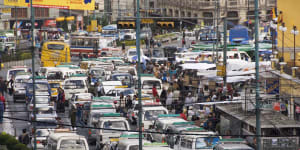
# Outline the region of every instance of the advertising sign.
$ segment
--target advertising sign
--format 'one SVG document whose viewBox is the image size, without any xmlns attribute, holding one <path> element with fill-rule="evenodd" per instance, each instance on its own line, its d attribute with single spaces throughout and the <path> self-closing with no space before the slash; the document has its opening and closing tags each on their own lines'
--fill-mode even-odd
<svg viewBox="0 0 300 150">
<path fill-rule="evenodd" d="M 95 0 L 50 0 L 52 1 L 46 0 L 33 0 L 33 7 L 51 8 L 68 9 L 87 10 L 94 10 L 95 8 Z M 25 7 L 29 7 L 30 5 L 30 0 L 4 0 L 4 5 L 10 6 Z"/>
<path fill-rule="evenodd" d="M 267 79 L 266 82 L 266 93 L 269 94 L 279 94 L 279 80 L 277 79 Z"/>
</svg>

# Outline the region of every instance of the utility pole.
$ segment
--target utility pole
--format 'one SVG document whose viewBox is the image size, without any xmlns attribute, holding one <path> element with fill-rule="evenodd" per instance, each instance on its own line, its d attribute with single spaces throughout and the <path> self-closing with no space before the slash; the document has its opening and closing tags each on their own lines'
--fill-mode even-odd
<svg viewBox="0 0 300 150">
<path fill-rule="evenodd" d="M 226 95 L 227 91 L 227 72 L 226 68 L 227 64 L 227 19 L 225 16 L 224 20 L 223 25 L 224 23 L 223 27 L 224 27 L 223 31 L 224 29 L 223 36 L 224 36 L 223 39 L 223 66 L 224 68 L 223 67 L 225 74 L 224 72 L 223 81 L 223 89 L 225 89 L 224 91 L 224 95 Z"/>
<path fill-rule="evenodd" d="M 14 9 L 15 17 L 15 27 L 16 41 L 16 48 L 15 48 L 17 51 L 18 47 L 18 29 L 17 16 L 17 8 L 15 5 L 15 11 Z"/>
<path fill-rule="evenodd" d="M 213 30 L 216 34 L 216 21 L 217 7 L 217 1 L 215 1 L 215 7 L 213 17 Z M 215 38 L 216 37 L 214 34 L 213 39 L 213 56 L 212 54 L 213 61 L 217 60 L 215 59 L 216 53 L 215 55 L 216 51 L 216 45 L 215 41 L 216 43 Z"/>
<path fill-rule="evenodd" d="M 260 92 L 259 75 L 259 39 L 259 14 L 258 5 L 259 1 L 257 0 L 255 0 L 255 61 L 256 59 L 255 63 L 256 73 L 255 72 L 256 80 L 256 132 L 257 140 L 256 138 L 257 148 L 255 149 L 260 150 L 261 148 L 261 134 L 260 109 Z"/>
<path fill-rule="evenodd" d="M 216 38 L 216 48 L 217 46 L 216 53 L 216 62 L 217 64 L 219 60 L 218 59 L 219 56 L 217 55 L 219 55 L 218 52 L 219 36 L 219 21 L 220 13 L 219 0 L 216 0 L 217 13 L 216 26 L 216 30 L 215 34 Z"/>
<path fill-rule="evenodd" d="M 32 77 L 33 93 L 32 97 L 33 99 L 33 115 L 34 113 L 33 129 L 34 143 L 33 150 L 35 150 L 37 149 L 36 132 L 36 107 L 35 90 L 35 52 L 34 54 L 35 48 L 35 44 L 34 40 L 35 40 L 34 36 L 35 20 L 35 13 L 33 5 L 33 0 L 30 0 L 31 16 L 31 38 L 32 45 L 31 49 L 32 55 Z"/>
<path fill-rule="evenodd" d="M 140 55 L 141 57 L 140 46 L 140 0 L 137 0 L 137 4 L 136 21 L 136 46 L 138 61 L 138 97 L 139 111 L 138 115 L 139 119 L 138 125 L 139 131 L 139 150 L 143 150 L 142 135 L 142 111 L 141 94 L 141 60 Z"/>
</svg>

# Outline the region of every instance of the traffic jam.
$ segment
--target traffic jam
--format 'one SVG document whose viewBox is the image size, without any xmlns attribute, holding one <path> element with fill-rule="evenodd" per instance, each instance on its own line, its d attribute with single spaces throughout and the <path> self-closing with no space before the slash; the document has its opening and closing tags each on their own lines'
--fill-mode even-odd
<svg viewBox="0 0 300 150">
<path fill-rule="evenodd" d="M 138 74 L 137 53 L 136 47 L 132 46 L 123 50 L 116 48 L 102 48 L 110 46 L 113 40 L 90 37 L 78 37 L 72 39 L 71 43 L 78 43 L 79 38 L 83 43 L 91 39 L 95 40 L 100 49 L 105 49 L 95 54 L 95 50 L 76 50 L 63 42 L 53 41 L 45 42 L 41 49 L 41 67 L 36 70 L 33 83 L 32 71 L 30 67 L 22 66 L 13 66 L 7 73 L 7 81 L 14 80 L 13 102 L 18 103 L 24 103 L 28 112 L 28 122 L 32 148 L 35 143 L 38 149 L 57 150 L 69 149 L 84 150 L 94 149 L 115 150 L 139 150 L 139 129 L 142 133 L 143 150 L 171 149 L 180 150 L 213 149 L 221 150 L 232 148 L 236 150 L 252 150 L 251 145 L 244 139 L 232 137 L 230 133 L 224 135 L 220 135 L 220 121 L 219 114 L 215 110 L 215 105 L 239 103 L 239 90 L 234 90 L 233 86 L 238 85 L 252 79 L 252 75 L 246 75 L 238 71 L 232 70 L 228 73 L 240 74 L 240 78 L 227 77 L 232 86 L 226 90 L 233 93 L 223 97 L 221 86 L 216 86 L 216 90 L 212 92 L 210 87 L 212 82 L 221 85 L 219 77 L 211 78 L 212 74 L 216 74 L 216 65 L 208 62 L 210 56 L 209 52 L 196 52 L 174 46 L 155 47 L 151 50 L 141 49 L 141 73 Z M 241 62 L 246 63 L 249 62 L 235 57 L 229 60 L 229 65 L 236 66 Z M 230 51 L 228 55 L 248 57 L 246 52 Z M 140 76 L 141 96 L 138 95 L 138 75 Z M 34 133 L 37 138 L 34 142 Z M 76 61 L 72 60 L 76 57 Z"/>
</svg>

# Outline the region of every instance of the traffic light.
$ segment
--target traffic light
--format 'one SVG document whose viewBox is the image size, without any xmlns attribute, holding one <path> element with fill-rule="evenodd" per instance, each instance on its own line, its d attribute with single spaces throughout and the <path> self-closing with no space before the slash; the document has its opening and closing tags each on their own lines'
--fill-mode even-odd
<svg viewBox="0 0 300 150">
<path fill-rule="evenodd" d="M 158 27 L 165 28 L 174 28 L 174 22 L 170 21 L 158 21 L 157 24 Z"/>
<path fill-rule="evenodd" d="M 95 10 L 98 10 L 98 4 L 95 4 Z"/>
<path fill-rule="evenodd" d="M 135 21 L 118 21 L 117 24 L 117 28 L 120 29 L 135 29 Z"/>
</svg>

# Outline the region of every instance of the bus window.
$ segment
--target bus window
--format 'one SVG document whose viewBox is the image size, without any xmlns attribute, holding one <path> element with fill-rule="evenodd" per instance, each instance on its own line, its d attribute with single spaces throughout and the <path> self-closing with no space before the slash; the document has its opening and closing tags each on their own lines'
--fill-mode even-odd
<svg viewBox="0 0 300 150">
<path fill-rule="evenodd" d="M 64 50 L 64 45 L 60 44 L 48 44 L 47 46 L 48 50 Z"/>
</svg>

